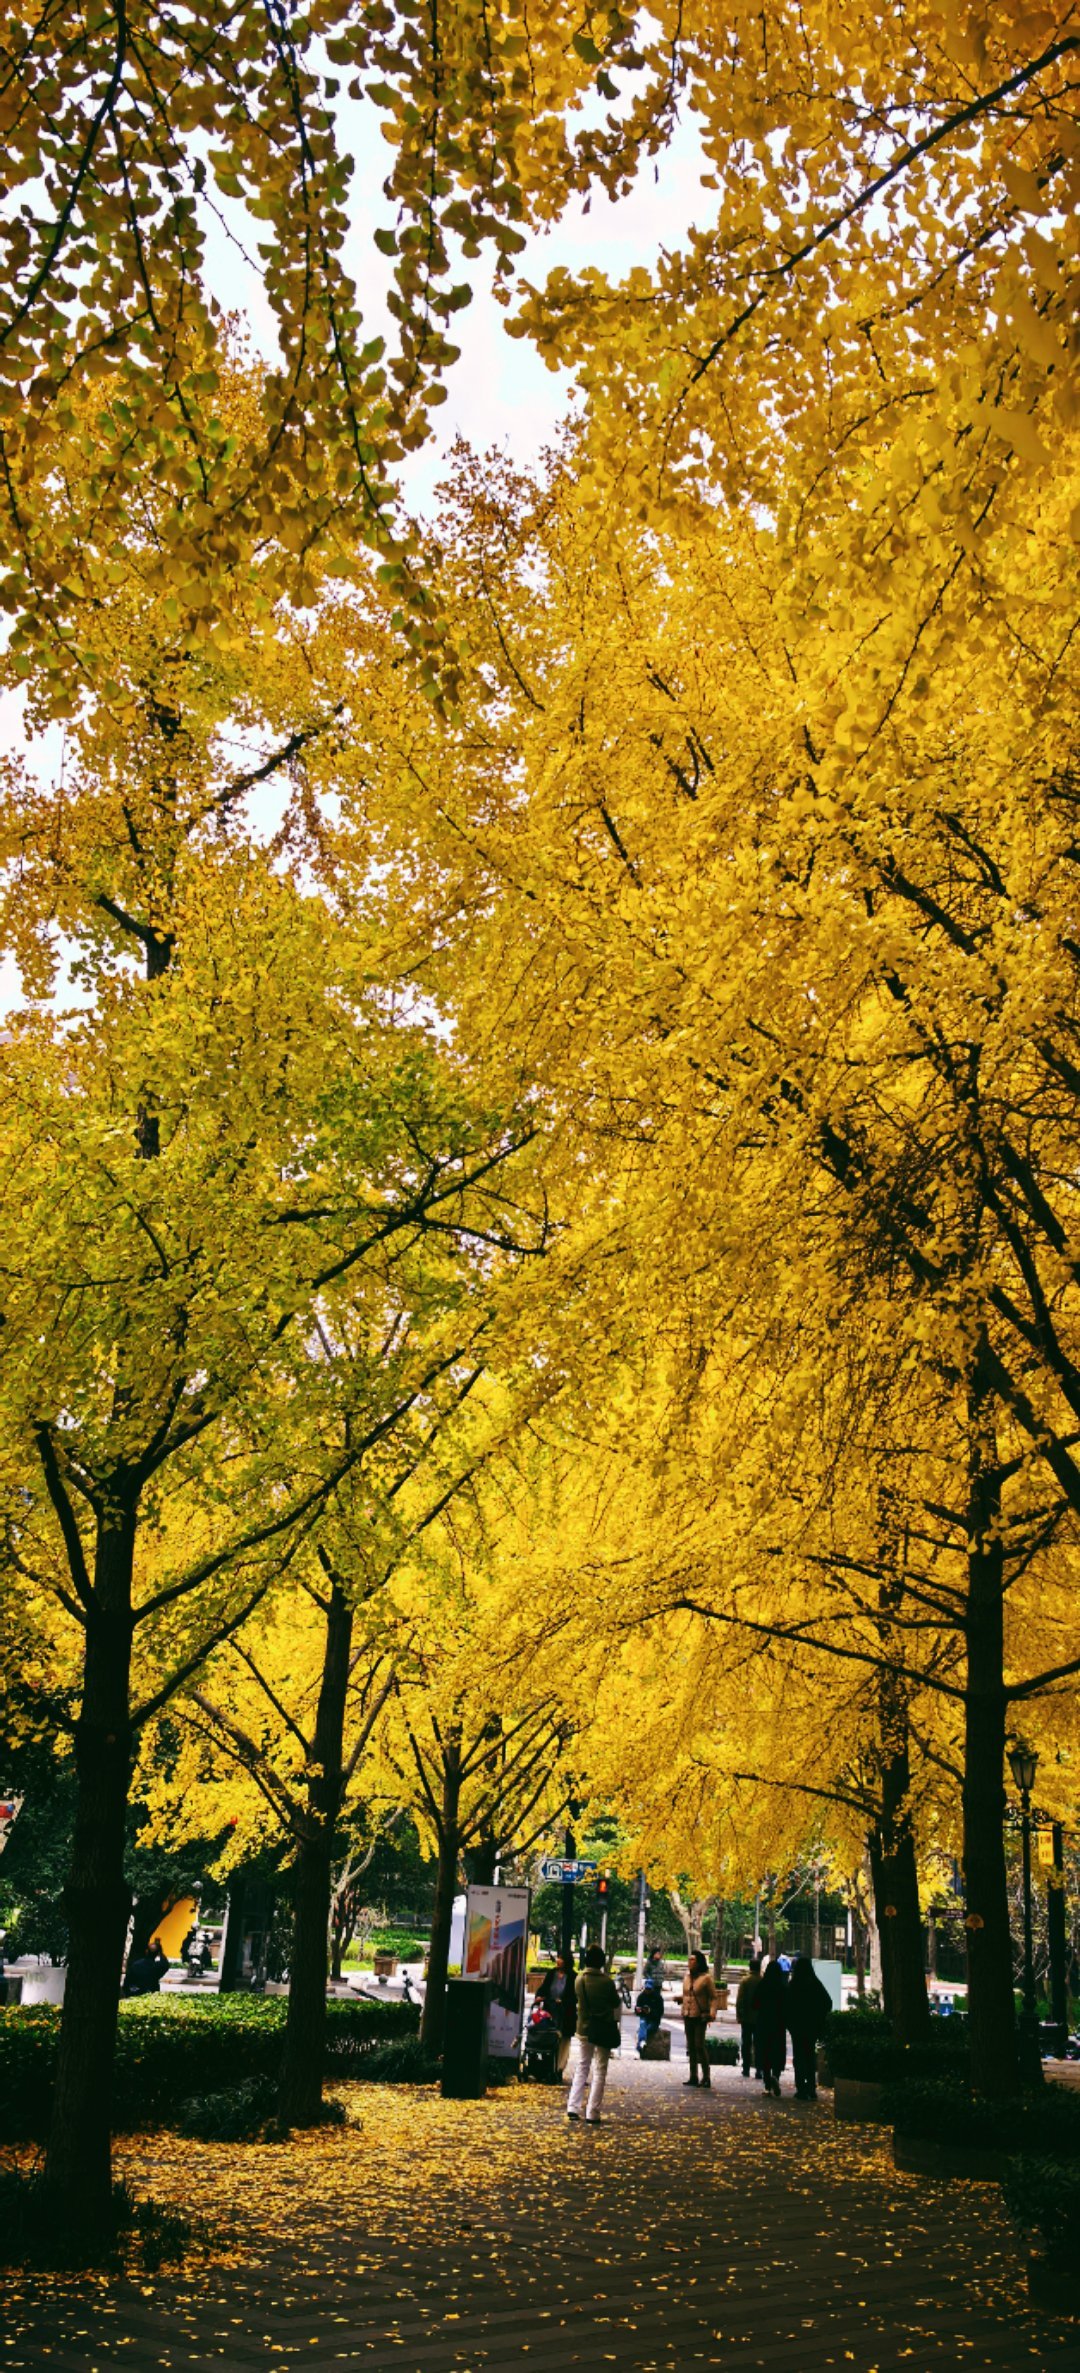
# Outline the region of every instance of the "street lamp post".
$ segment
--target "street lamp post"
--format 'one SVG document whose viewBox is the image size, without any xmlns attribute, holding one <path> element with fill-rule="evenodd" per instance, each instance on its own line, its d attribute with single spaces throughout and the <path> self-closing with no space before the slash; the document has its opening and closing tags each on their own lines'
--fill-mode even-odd
<svg viewBox="0 0 1080 2373">
<path fill-rule="evenodd" d="M 1026 1748 L 1019 1746 L 1009 1751 L 1009 1762 L 1013 1780 L 1021 1798 L 1024 1948 L 1023 1987 L 1023 2009 L 1020 2023 L 1021 2073 L 1024 2083 L 1042 2082 L 1042 2066 L 1036 2007 L 1032 1931 L 1031 1852 L 1031 1794 L 1035 1783 L 1038 1755 Z"/>
</svg>

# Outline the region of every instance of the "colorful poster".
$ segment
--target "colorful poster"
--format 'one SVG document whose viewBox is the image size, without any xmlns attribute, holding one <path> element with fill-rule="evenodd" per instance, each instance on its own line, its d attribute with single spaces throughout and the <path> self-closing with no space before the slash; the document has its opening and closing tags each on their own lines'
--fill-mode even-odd
<svg viewBox="0 0 1080 2373">
<path fill-rule="evenodd" d="M 492 1886 L 470 1886 L 467 1892 L 462 1963 L 463 1977 L 488 1982 L 490 1989 L 488 2021 L 488 2053 L 493 2058 L 516 2058 L 519 2054 L 525 1990 L 530 1890 Z"/>
</svg>

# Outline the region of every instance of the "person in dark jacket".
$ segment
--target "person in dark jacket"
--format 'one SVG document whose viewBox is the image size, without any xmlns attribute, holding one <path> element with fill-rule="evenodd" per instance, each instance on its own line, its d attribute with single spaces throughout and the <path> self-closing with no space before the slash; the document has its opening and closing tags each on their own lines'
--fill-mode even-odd
<svg viewBox="0 0 1080 2373">
<path fill-rule="evenodd" d="M 138 1996 L 160 1992 L 163 1977 L 170 1965 L 159 1942 L 135 1960 L 129 1967 L 125 1991 L 131 1995 Z"/>
<path fill-rule="evenodd" d="M 753 2066 L 755 2077 L 762 2074 L 756 2051 L 755 2038 L 755 2009 L 761 1981 L 761 1954 L 750 1957 L 747 1973 L 740 1982 L 736 1996 L 735 2013 L 740 2028 L 742 2075 L 748 2077 Z"/>
<path fill-rule="evenodd" d="M 796 2096 L 802 2099 L 816 2099 L 816 2047 L 832 2009 L 831 1997 L 814 1970 L 811 1959 L 801 1954 L 794 1963 L 787 1986 L 785 2011 L 787 2030 L 791 2038 Z"/>
<path fill-rule="evenodd" d="M 641 1990 L 634 2003 L 634 2009 L 639 2021 L 637 2040 L 638 2057 L 642 2056 L 646 2047 L 658 2032 L 663 2018 L 664 2004 L 662 1991 L 659 1981 L 647 1972 Z"/>
<path fill-rule="evenodd" d="M 572 2041 L 576 2031 L 577 2015 L 574 1957 L 559 1953 L 554 1968 L 546 1972 L 537 1990 L 535 1999 L 543 2003 L 554 2020 L 558 2031 L 557 2069 L 561 2080 L 569 2058 Z"/>
<path fill-rule="evenodd" d="M 756 2049 L 766 2092 L 780 2096 L 780 2078 L 786 2063 L 786 2000 L 788 1979 L 779 1959 L 773 1959 L 763 1973 L 755 2006 L 754 2019 Z"/>
</svg>

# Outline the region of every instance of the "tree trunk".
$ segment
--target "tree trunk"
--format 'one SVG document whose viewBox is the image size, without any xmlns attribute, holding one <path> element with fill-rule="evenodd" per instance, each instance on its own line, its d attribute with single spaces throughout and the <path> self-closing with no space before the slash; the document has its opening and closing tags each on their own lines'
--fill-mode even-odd
<svg viewBox="0 0 1080 2373">
<path fill-rule="evenodd" d="M 487 1833 L 479 1839 L 467 1859 L 468 1873 L 470 1883 L 489 1886 L 494 1884 L 496 1866 L 499 1858 L 497 1841 L 493 1834 Z"/>
<path fill-rule="evenodd" d="M 63 1897 L 69 1932 L 68 1968 L 45 2170 L 46 2185 L 55 2199 L 56 2217 L 71 2228 L 105 2226 L 111 2214 L 111 2111 L 121 1968 L 132 1895 L 124 1877 L 125 1830 L 131 1767 L 129 1687 L 132 1631 L 131 1588 L 136 1519 L 133 1507 L 100 1522 L 95 1564 L 94 1601 L 86 1627 L 82 1703 L 75 1731 L 76 1807 L 70 1873 Z"/>
<path fill-rule="evenodd" d="M 968 1680 L 965 1698 L 965 1748 L 963 1793 L 964 1873 L 969 1987 L 968 2000 L 971 2079 L 979 2090 L 999 2097 L 1015 2090 L 1019 2080 L 1012 1956 L 1003 1829 L 1005 1805 L 1003 1774 L 1007 1708 L 1002 1679 L 1002 1601 L 992 1570 L 989 1576 L 973 1576 L 968 1615 Z M 994 1546 L 976 1551 L 971 1562 L 1000 1568 L 1000 1551 Z"/>
<path fill-rule="evenodd" d="M 1017 2090 L 1019 2073 L 1004 1829 L 1004 1765 L 1007 1705 L 1004 1680 L 1004 1560 L 1000 1534 L 1001 1478 L 989 1398 L 977 1358 L 969 1400 L 969 1476 L 964 1779 L 962 1792 L 968 1974 L 969 2049 L 972 2082 L 979 2091 L 1000 2097 Z"/>
<path fill-rule="evenodd" d="M 441 2053 L 444 2032 L 446 1987 L 454 1897 L 456 1893 L 459 1855 L 459 1808 L 462 1783 L 460 1740 L 448 1740 L 444 1753 L 437 1872 L 426 1989 L 421 2024 L 421 2038 L 426 2051 L 433 2059 Z"/>
<path fill-rule="evenodd" d="M 326 1993 L 333 1843 L 343 1787 L 343 1744 L 353 1620 L 352 1608 L 336 1581 L 330 1584 L 323 1665 L 309 1767 L 306 1814 L 295 1857 L 294 1928 L 284 2055 L 278 2098 L 279 2116 L 285 2125 L 317 2124 L 322 2112 L 322 2083 L 326 2038 Z"/>
<path fill-rule="evenodd" d="M 725 1900 L 722 1895 L 715 1898 L 716 1906 L 716 1917 L 714 1933 L 712 1966 L 714 1980 L 719 1986 L 723 1981 L 725 1962 Z"/>
<path fill-rule="evenodd" d="M 246 1866 L 240 1866 L 230 1874 L 227 1884 L 227 1914 L 221 1956 L 218 1993 L 225 1994 L 240 1990 L 242 1982 L 245 1914 L 248 1874 Z"/>
<path fill-rule="evenodd" d="M 910 1809 L 909 1683 L 886 1659 L 901 1661 L 902 1641 L 897 1638 L 895 1618 L 902 1609 L 905 1587 L 893 1494 L 883 1487 L 878 1496 L 883 1578 L 879 1594 L 878 1629 L 883 1661 L 877 1674 L 879 1813 L 868 1842 L 877 1926 L 880 1940 L 883 2005 L 902 2042 L 911 2043 L 928 2038 L 930 2015 L 923 1963 L 922 1928 L 915 1844 Z"/>
<path fill-rule="evenodd" d="M 930 2031 L 930 2014 L 923 1962 L 922 1926 L 915 1845 L 906 1805 L 909 1780 L 906 1738 L 904 1747 L 891 1756 L 883 1774 L 883 1813 L 870 1845 L 876 1916 L 881 1940 L 883 2003 L 901 2041 L 910 2043 L 925 2039 Z"/>
<path fill-rule="evenodd" d="M 131 1915 L 131 1927 L 128 1954 L 128 1965 L 146 1952 L 151 1938 L 168 1911 L 172 1909 L 175 1899 L 166 1888 L 158 1888 L 151 1894 L 136 1898 Z"/>
</svg>

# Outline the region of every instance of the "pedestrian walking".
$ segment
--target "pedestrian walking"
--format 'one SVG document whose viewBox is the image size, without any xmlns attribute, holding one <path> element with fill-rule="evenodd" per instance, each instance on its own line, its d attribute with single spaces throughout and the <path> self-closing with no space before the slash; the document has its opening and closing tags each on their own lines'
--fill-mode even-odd
<svg viewBox="0 0 1080 2373">
<path fill-rule="evenodd" d="M 755 2010 L 761 1982 L 761 1955 L 753 1955 L 750 1959 L 746 1975 L 741 1980 L 737 1991 L 735 2009 L 740 2031 L 742 2076 L 749 2077 L 752 2067 L 755 2076 L 760 2077 L 761 2071 L 755 2044 Z"/>
<path fill-rule="evenodd" d="M 786 2026 L 791 2039 L 796 2096 L 803 2099 L 816 2099 L 816 2047 L 833 2007 L 831 1998 L 808 1957 L 801 1954 L 794 1962 L 786 1990 Z"/>
<path fill-rule="evenodd" d="M 647 1974 L 634 2004 L 634 2009 L 638 2019 L 637 2049 L 639 2058 L 658 2032 L 662 2021 L 664 2005 L 662 1991 L 658 1982 L 653 1976 Z"/>
<path fill-rule="evenodd" d="M 663 1997 L 664 1961 L 660 1947 L 652 1947 L 647 1957 L 643 1974 L 643 1985 L 655 1984 Z"/>
<path fill-rule="evenodd" d="M 755 2007 L 755 2039 L 765 2090 L 779 2097 L 781 2076 L 786 2064 L 786 2001 L 788 1978 L 779 1959 L 773 1959 L 763 1973 Z"/>
<path fill-rule="evenodd" d="M 576 2058 L 567 2106 L 568 2119 L 595 2124 L 601 2123 L 601 2109 L 610 2054 L 621 2042 L 620 2008 L 617 1987 L 606 1971 L 606 1957 L 599 1944 L 588 1947 L 575 1985 L 576 2007 Z"/>
<path fill-rule="evenodd" d="M 711 2075 L 706 2049 L 707 2029 L 718 2004 L 718 1990 L 703 1952 L 697 1950 L 691 1954 L 683 1981 L 681 2007 L 691 2072 L 685 2082 L 689 2086 L 711 2087 Z"/>
<path fill-rule="evenodd" d="M 554 1968 L 546 1972 L 537 1990 L 535 1999 L 543 2003 L 554 2021 L 558 2032 L 556 2063 L 560 2081 L 566 2068 L 576 2027 L 577 2010 L 575 1986 L 576 1982 L 573 1956 L 559 1952 Z"/>
</svg>

